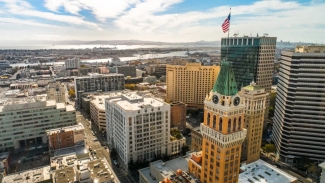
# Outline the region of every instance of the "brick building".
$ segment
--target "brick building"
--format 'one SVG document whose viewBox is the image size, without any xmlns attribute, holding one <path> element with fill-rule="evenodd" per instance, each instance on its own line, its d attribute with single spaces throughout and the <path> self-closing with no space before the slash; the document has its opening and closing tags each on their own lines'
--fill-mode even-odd
<svg viewBox="0 0 325 183">
<path fill-rule="evenodd" d="M 175 102 L 170 104 L 171 108 L 171 126 L 173 127 L 177 127 L 179 131 L 180 130 L 185 130 L 186 126 L 186 104 L 182 102 Z"/>
<path fill-rule="evenodd" d="M 49 144 L 49 149 L 52 150 L 60 149 L 78 145 L 84 145 L 84 127 L 80 124 L 77 125 L 69 126 L 61 128 L 53 129 L 45 131 L 47 132 L 47 133 Z"/>
</svg>

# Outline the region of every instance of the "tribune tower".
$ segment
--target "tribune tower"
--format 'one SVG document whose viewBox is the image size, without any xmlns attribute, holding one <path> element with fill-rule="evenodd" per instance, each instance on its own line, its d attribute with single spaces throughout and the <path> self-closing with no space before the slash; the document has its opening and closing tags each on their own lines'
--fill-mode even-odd
<svg viewBox="0 0 325 183">
<path fill-rule="evenodd" d="M 230 62 L 221 62 L 221 70 L 212 90 L 206 98 L 204 102 L 204 123 L 201 124 L 201 132 L 203 137 L 202 146 L 202 152 L 198 152 L 193 153 L 189 162 L 189 171 L 197 177 L 202 183 L 237 183 L 238 181 L 240 164 L 240 159 L 242 144 L 246 136 L 246 129 L 244 129 L 244 121 L 245 106 L 242 101 L 241 96 L 239 95 L 232 66 Z"/>
</svg>

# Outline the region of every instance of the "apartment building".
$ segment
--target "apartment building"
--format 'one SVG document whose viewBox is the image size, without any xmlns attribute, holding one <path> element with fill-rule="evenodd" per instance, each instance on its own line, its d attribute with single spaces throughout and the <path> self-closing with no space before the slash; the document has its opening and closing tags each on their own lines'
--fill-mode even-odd
<svg viewBox="0 0 325 183">
<path fill-rule="evenodd" d="M 171 140 L 170 131 L 170 105 L 155 98 L 137 95 L 136 93 L 128 93 L 126 94 L 122 94 L 121 97 L 113 99 L 105 99 L 106 117 L 107 124 L 106 125 L 107 138 L 108 144 L 114 147 L 117 151 L 123 162 L 126 166 L 130 160 L 137 161 L 150 160 L 159 156 L 176 154 L 181 152 L 181 147 L 185 146 L 185 138 Z"/>
<path fill-rule="evenodd" d="M 250 86 L 243 87 L 239 94 L 243 98 L 243 102 L 245 106 L 245 110 L 244 125 L 247 130 L 247 136 L 243 143 L 242 150 L 241 160 L 245 160 L 247 164 L 251 163 L 260 159 L 260 151 L 261 147 L 263 130 L 264 118 L 266 106 L 266 101 L 270 93 L 266 93 L 265 89 L 257 86 L 255 82 L 251 82 Z"/>
<path fill-rule="evenodd" d="M 178 65 L 166 65 L 166 82 L 167 90 L 166 95 L 167 93 L 166 100 L 168 102 L 177 102 L 179 101 L 185 103 L 190 107 L 194 107 L 203 108 L 204 104 L 204 100 L 206 96 L 210 91 L 219 73 L 220 67 L 215 65 L 211 66 L 202 66 L 201 63 L 188 63 L 184 66 Z"/>
<path fill-rule="evenodd" d="M 71 58 L 73 59 L 69 59 L 65 60 L 65 67 L 67 70 L 78 69 L 79 67 L 80 62 L 79 58 Z"/>
<path fill-rule="evenodd" d="M 93 123 L 97 126 L 100 131 L 105 132 L 106 132 L 106 123 L 105 104 L 105 99 L 110 99 L 117 98 L 121 97 L 122 93 L 123 92 L 109 92 L 111 93 L 107 93 L 99 95 L 91 95 L 90 98 L 90 117 Z"/>
<path fill-rule="evenodd" d="M 9 151 L 7 150 L 34 146 L 40 144 L 47 143 L 47 137 L 46 130 L 74 125 L 76 124 L 76 119 L 75 108 L 71 105 L 66 105 L 63 103 L 58 103 L 53 100 L 46 100 L 46 95 L 40 95 L 33 97 L 2 99 L 0 106 L 0 150 Z"/>
<path fill-rule="evenodd" d="M 251 37 L 247 36 L 241 37 L 237 37 L 221 38 L 221 60 L 226 60 L 232 62 L 233 68 L 238 90 L 239 92 L 241 89 L 241 87 L 248 86 L 251 81 L 255 81 L 257 85 L 265 89 L 267 93 L 271 92 L 272 81 L 273 77 L 274 67 L 275 52 L 276 46 L 276 37 L 268 37 L 266 34 L 261 37 Z M 269 97 L 266 104 L 265 119 L 266 122 L 268 115 Z"/>
<path fill-rule="evenodd" d="M 46 89 L 47 96 L 47 100 L 54 100 L 58 103 L 65 103 L 66 101 L 66 91 L 67 91 L 64 85 L 59 82 L 54 82 L 56 83 L 49 83 L 49 84 Z"/>
<path fill-rule="evenodd" d="M 287 162 L 295 162 L 302 157 L 307 157 L 313 160 L 324 162 L 325 158 L 324 148 L 325 144 L 325 127 L 324 118 L 325 110 L 324 105 L 325 91 L 324 87 L 325 83 L 325 79 L 324 75 L 325 71 L 325 46 L 311 45 L 313 46 L 297 46 L 295 51 L 283 51 L 281 54 L 281 60 L 279 76 L 279 81 L 277 87 L 277 92 L 275 110 L 273 132 L 273 137 L 280 159 Z"/>
<path fill-rule="evenodd" d="M 76 124 L 78 125 L 68 126 L 60 128 L 51 129 L 46 131 L 48 139 L 49 145 L 49 149 L 51 150 L 55 150 L 79 145 L 84 145 L 84 138 L 85 140 L 84 131 L 84 127 L 80 124 Z"/>
<path fill-rule="evenodd" d="M 186 129 L 186 104 L 182 102 L 174 102 L 170 104 L 171 108 L 171 126 L 173 127 L 177 127 L 177 129 L 182 131 Z"/>
<path fill-rule="evenodd" d="M 76 98 L 78 101 L 78 103 L 82 108 L 81 103 L 81 95 L 86 92 L 104 92 L 122 90 L 124 89 L 124 75 L 122 74 L 104 74 L 92 73 L 88 73 L 88 75 L 86 76 L 80 77 L 76 77 L 74 78 L 74 82 L 76 90 L 75 89 L 76 94 Z"/>
</svg>

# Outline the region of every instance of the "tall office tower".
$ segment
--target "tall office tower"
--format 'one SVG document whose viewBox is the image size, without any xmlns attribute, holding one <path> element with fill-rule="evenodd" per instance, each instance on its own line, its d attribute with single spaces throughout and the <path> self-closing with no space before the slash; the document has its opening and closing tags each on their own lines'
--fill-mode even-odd
<svg viewBox="0 0 325 183">
<path fill-rule="evenodd" d="M 211 91 L 209 91 L 213 86 L 214 82 L 218 75 L 220 68 L 219 66 L 202 66 L 201 63 L 187 63 L 186 66 L 174 65 L 167 65 L 166 70 L 166 83 L 167 89 L 166 94 L 167 92 L 166 101 L 169 102 L 177 102 L 179 101 L 185 103 L 191 107 L 196 107 L 203 108 L 205 96 Z"/>
<path fill-rule="evenodd" d="M 240 95 L 245 105 L 245 115 L 244 126 L 247 130 L 247 138 L 243 141 L 241 160 L 246 160 L 247 165 L 248 164 L 253 162 L 259 160 L 260 156 L 260 151 L 262 139 L 263 128 L 264 118 L 266 106 L 266 100 L 269 95 L 265 90 L 265 89 L 260 87 L 256 85 L 253 81 L 249 86 L 243 87 L 241 90 Z"/>
<path fill-rule="evenodd" d="M 204 104 L 204 123 L 201 123 L 201 132 L 203 137 L 202 146 L 202 152 L 198 153 L 192 153 L 189 163 L 189 171 L 198 178 L 201 182 L 212 183 L 237 183 L 239 177 L 241 149 L 243 140 L 245 139 L 247 131 L 244 128 L 244 118 L 245 106 L 242 101 L 242 97 L 238 93 L 237 87 L 233 70 L 230 62 L 221 62 L 221 70 L 212 90 L 206 98 Z"/>
<path fill-rule="evenodd" d="M 71 58 L 73 59 L 69 59 L 65 60 L 65 68 L 68 70 L 74 69 L 78 69 L 80 64 L 80 62 L 79 58 Z"/>
<path fill-rule="evenodd" d="M 221 59 L 223 60 L 227 59 L 227 61 L 232 62 L 234 72 L 237 85 L 238 91 L 240 91 L 241 87 L 249 85 L 251 81 L 255 81 L 257 85 L 265 89 L 267 93 L 271 92 L 272 81 L 274 68 L 274 63 L 276 44 L 276 37 L 268 37 L 264 36 L 260 37 L 251 37 L 246 36 L 242 37 L 238 37 L 222 38 L 221 43 Z M 267 100 L 266 107 L 265 120 L 268 116 L 269 98 Z M 228 54 L 226 53 L 228 48 Z"/>
<path fill-rule="evenodd" d="M 273 132 L 273 139 L 281 159 L 287 162 L 293 162 L 302 157 L 308 157 L 314 160 L 325 161 L 325 153 L 324 149 L 325 145 L 325 125 L 324 121 L 325 107 L 325 91 L 324 87 L 325 83 L 325 46 L 314 46 L 297 46 L 295 52 L 283 51 L 281 57 L 279 80 L 277 92 Z"/>
<path fill-rule="evenodd" d="M 49 85 L 47 87 L 47 100 L 54 100 L 58 103 L 64 103 L 66 102 L 65 97 L 66 99 L 65 93 L 66 95 L 66 89 L 64 85 L 59 82 L 54 82 L 56 83 L 49 83 Z"/>
<path fill-rule="evenodd" d="M 107 74 L 89 73 L 88 76 L 79 77 L 75 77 L 74 80 L 75 88 L 76 98 L 78 101 L 78 105 L 81 105 L 81 96 L 83 93 L 90 92 L 103 92 L 120 90 L 124 90 L 124 75 L 122 74 Z"/>
<path fill-rule="evenodd" d="M 16 149 L 29 147 L 47 143 L 47 137 L 46 130 L 74 125 L 76 124 L 76 119 L 75 108 L 71 105 L 66 105 L 63 103 L 57 103 L 53 100 L 46 100 L 46 95 L 39 95 L 34 97 L 16 98 L 5 99 L 1 101 L 0 110 L 0 147 L 0 151 L 7 151 L 11 149 Z"/>
<path fill-rule="evenodd" d="M 151 160 L 157 157 L 161 157 L 164 155 L 170 155 L 181 152 L 181 147 L 186 143 L 186 139 L 182 138 L 177 140 L 171 140 L 170 133 L 170 105 L 154 98 L 140 96 L 135 93 L 129 93 L 125 94 L 122 94 L 121 97 L 112 99 L 112 98 L 105 99 L 107 138 L 108 144 L 116 149 L 124 164 L 127 166 L 130 160 L 139 161 Z"/>
</svg>

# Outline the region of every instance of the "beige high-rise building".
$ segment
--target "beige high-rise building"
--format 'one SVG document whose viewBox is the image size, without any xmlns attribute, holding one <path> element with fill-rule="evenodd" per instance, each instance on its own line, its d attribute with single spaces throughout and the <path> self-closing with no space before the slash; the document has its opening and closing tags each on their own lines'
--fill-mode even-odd
<svg viewBox="0 0 325 183">
<path fill-rule="evenodd" d="M 188 63 L 184 66 L 176 65 L 166 65 L 166 80 L 167 90 L 166 95 L 167 93 L 166 100 L 168 102 L 176 102 L 180 101 L 186 103 L 190 107 L 196 107 L 203 108 L 204 104 L 204 100 L 206 96 L 210 91 L 218 75 L 220 70 L 220 66 L 212 65 L 214 66 L 202 66 L 201 63 Z"/>
<path fill-rule="evenodd" d="M 66 90 L 65 86 L 59 82 L 51 83 L 50 82 L 47 88 L 47 100 L 54 100 L 58 103 L 64 103 L 66 102 L 65 98 Z"/>
<path fill-rule="evenodd" d="M 269 95 L 264 88 L 258 87 L 254 81 L 249 86 L 243 87 L 241 90 L 240 95 L 243 99 L 243 103 L 245 104 L 245 115 L 244 126 L 247 130 L 247 136 L 243 143 L 241 159 L 246 161 L 247 164 L 251 163 L 260 159 L 260 149 L 262 140 L 263 126 L 266 106 L 266 102 Z"/>
</svg>

